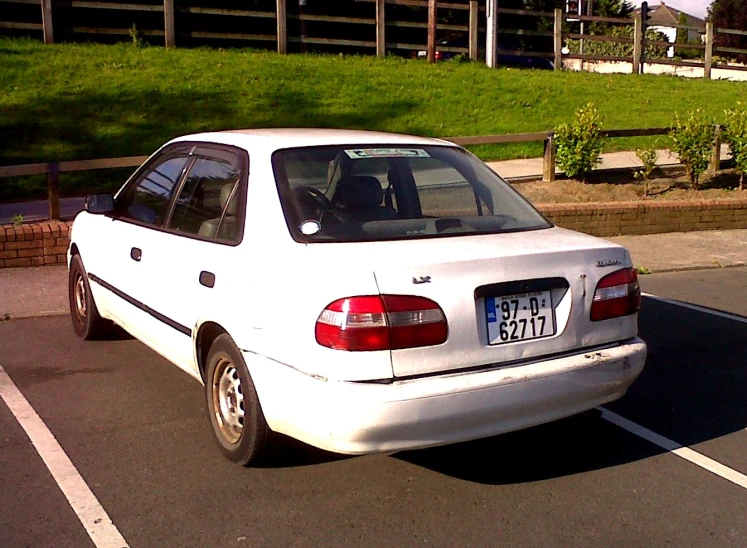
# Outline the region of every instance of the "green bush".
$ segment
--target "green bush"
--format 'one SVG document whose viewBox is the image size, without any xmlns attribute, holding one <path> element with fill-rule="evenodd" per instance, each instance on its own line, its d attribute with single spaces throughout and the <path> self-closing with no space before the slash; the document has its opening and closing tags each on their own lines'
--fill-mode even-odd
<svg viewBox="0 0 747 548">
<path fill-rule="evenodd" d="M 620 57 L 633 57 L 633 44 L 601 41 L 584 40 L 584 55 Z M 612 26 L 596 31 L 590 31 L 591 35 L 609 36 L 619 38 L 634 38 L 634 29 L 632 25 L 623 26 Z M 646 45 L 644 52 L 645 58 L 666 58 L 668 46 Z M 645 38 L 649 41 L 668 41 L 667 36 L 660 32 L 652 29 L 647 29 Z M 567 40 L 566 44 L 572 54 L 580 54 L 580 40 Z"/>
<path fill-rule="evenodd" d="M 636 149 L 636 155 L 643 165 L 641 169 L 635 173 L 635 177 L 639 179 L 643 179 L 644 189 L 644 196 L 648 196 L 648 185 L 651 174 L 656 167 L 656 165 L 658 158 L 658 151 L 653 147 L 642 149 Z"/>
<path fill-rule="evenodd" d="M 570 124 L 562 124 L 555 129 L 555 140 L 557 149 L 556 160 L 560 168 L 564 170 L 568 177 L 580 177 L 585 182 L 587 174 L 601 161 L 600 155 L 604 142 L 601 133 L 602 119 L 593 104 L 589 103 L 586 107 L 582 107 L 577 110 L 575 120 Z"/>
<path fill-rule="evenodd" d="M 729 110 L 725 110 L 726 120 L 722 133 L 722 140 L 730 145 L 731 154 L 735 161 L 737 171 L 740 175 L 739 189 L 744 191 L 744 179 L 747 172 L 747 106 L 738 101 L 736 109 Z"/>
<path fill-rule="evenodd" d="M 707 169 L 713 145 L 714 131 L 713 120 L 700 109 L 688 113 L 683 120 L 677 113 L 674 126 L 670 132 L 671 150 L 678 155 L 680 161 L 685 167 L 693 188 L 697 189 L 700 175 Z"/>
</svg>

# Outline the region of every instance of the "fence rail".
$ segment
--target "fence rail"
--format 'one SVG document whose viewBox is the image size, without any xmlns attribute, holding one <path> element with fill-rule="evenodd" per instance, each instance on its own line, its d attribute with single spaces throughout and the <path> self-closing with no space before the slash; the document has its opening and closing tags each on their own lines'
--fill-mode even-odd
<svg viewBox="0 0 747 548">
<path fill-rule="evenodd" d="M 59 192 L 59 173 L 141 166 L 149 156 L 132 156 L 115 158 L 41 163 L 6 166 L 0 166 L 0 179 L 12 177 L 40 175 L 47 175 L 49 213 L 51 219 L 60 219 Z M 449 137 L 443 138 L 461 146 L 505 144 L 529 142 L 542 142 L 544 146 L 542 179 L 546 182 L 555 181 L 556 175 L 555 140 L 553 131 L 527 133 Z M 671 131 L 671 127 L 659 127 L 657 128 L 635 128 L 602 130 L 602 136 L 609 138 L 641 137 L 665 135 Z M 720 139 L 714 139 L 710 171 L 717 171 L 720 167 Z"/>
</svg>

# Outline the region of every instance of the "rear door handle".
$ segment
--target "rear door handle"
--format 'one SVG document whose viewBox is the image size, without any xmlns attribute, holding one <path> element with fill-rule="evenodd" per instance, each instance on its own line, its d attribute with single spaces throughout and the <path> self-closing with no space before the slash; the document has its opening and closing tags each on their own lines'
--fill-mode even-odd
<svg viewBox="0 0 747 548">
<path fill-rule="evenodd" d="M 142 256 L 142 250 L 136 247 L 132 247 L 134 248 L 131 248 L 130 257 L 134 260 L 138 262 L 141 260 Z"/>
<path fill-rule="evenodd" d="M 215 284 L 215 276 L 213 273 L 206 271 L 201 271 L 199 278 L 200 284 L 204 286 L 209 288 L 213 288 Z"/>
</svg>

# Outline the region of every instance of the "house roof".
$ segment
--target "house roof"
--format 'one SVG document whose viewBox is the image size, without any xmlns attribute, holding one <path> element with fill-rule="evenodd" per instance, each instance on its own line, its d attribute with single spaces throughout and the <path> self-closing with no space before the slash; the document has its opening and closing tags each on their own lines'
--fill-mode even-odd
<svg viewBox="0 0 747 548">
<path fill-rule="evenodd" d="M 687 20 L 686 26 L 696 27 L 701 31 L 705 31 L 705 22 L 704 20 L 671 7 L 662 2 L 657 6 L 650 6 L 649 10 L 650 18 L 648 24 L 650 26 L 670 27 L 679 24 L 679 18 L 681 13 L 685 13 Z M 640 13 L 640 8 L 635 11 Z"/>
</svg>

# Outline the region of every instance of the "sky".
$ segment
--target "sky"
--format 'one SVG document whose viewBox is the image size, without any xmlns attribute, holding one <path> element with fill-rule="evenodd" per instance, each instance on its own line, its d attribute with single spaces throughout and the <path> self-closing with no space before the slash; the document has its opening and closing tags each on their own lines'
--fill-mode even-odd
<svg viewBox="0 0 747 548">
<path fill-rule="evenodd" d="M 671 7 L 687 13 L 694 16 L 704 19 L 706 15 L 706 10 L 710 5 L 712 0 L 664 0 L 665 4 Z M 652 7 L 659 4 L 661 0 L 648 0 L 649 6 Z M 633 0 L 631 3 L 636 7 L 640 6 L 642 0 Z"/>
</svg>

